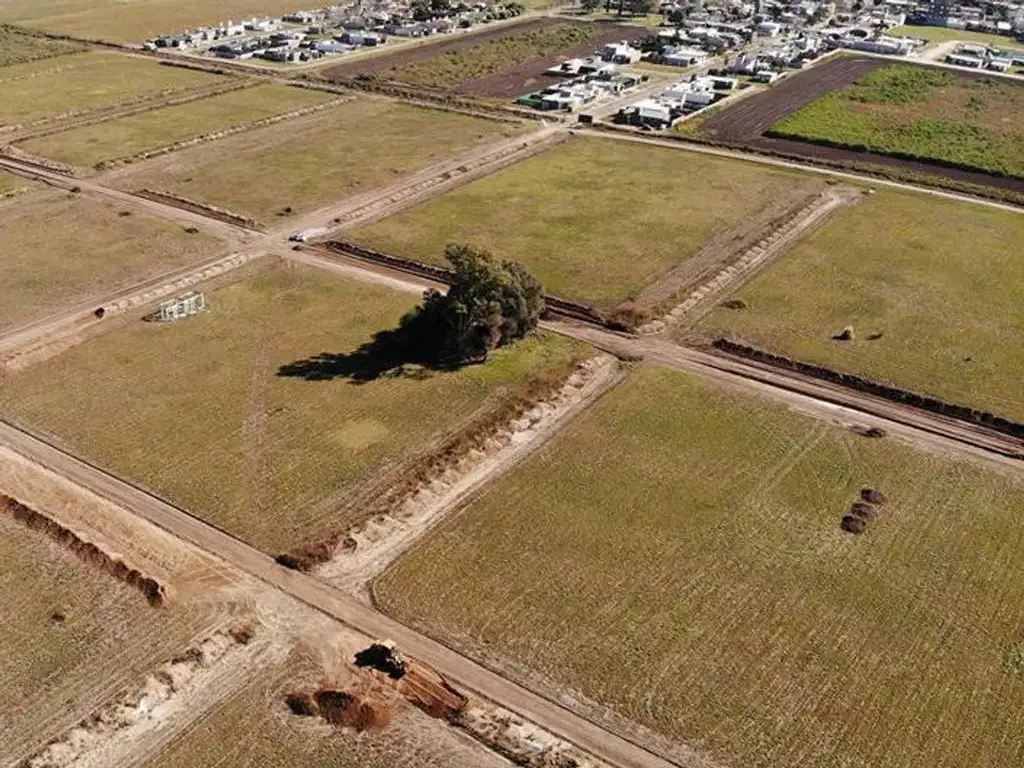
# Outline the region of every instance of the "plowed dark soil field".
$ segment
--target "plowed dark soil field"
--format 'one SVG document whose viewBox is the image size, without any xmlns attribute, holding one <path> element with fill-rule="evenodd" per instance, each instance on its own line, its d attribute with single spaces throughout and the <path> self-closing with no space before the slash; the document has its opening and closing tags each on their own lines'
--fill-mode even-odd
<svg viewBox="0 0 1024 768">
<path fill-rule="evenodd" d="M 765 92 L 740 101 L 735 105 L 710 117 L 701 125 L 700 132 L 702 136 L 729 144 L 758 151 L 827 161 L 834 164 L 862 165 L 869 164 L 898 168 L 916 176 L 924 175 L 939 176 L 965 183 L 1012 190 L 1024 196 L 1024 181 L 920 161 L 903 159 L 878 153 L 824 146 L 796 140 L 777 138 L 764 135 L 778 121 L 826 93 L 847 87 L 864 74 L 892 64 L 890 59 L 846 56 L 839 56 L 786 79 Z"/>
<path fill-rule="evenodd" d="M 342 64 L 326 70 L 324 74 L 328 79 L 342 80 L 358 75 L 377 74 L 383 76 L 385 71 L 423 63 L 454 52 L 460 52 L 491 41 L 509 37 L 525 35 L 542 29 L 570 24 L 597 25 L 602 31 L 587 41 L 567 48 L 551 55 L 540 55 L 527 61 L 511 65 L 508 69 L 460 83 L 452 90 L 462 94 L 494 98 L 513 99 L 538 87 L 546 79 L 544 71 L 562 59 L 589 55 L 609 42 L 642 38 L 648 33 L 644 28 L 599 22 L 575 22 L 553 18 L 541 18 L 472 34 L 446 37 L 438 41 L 398 51 L 390 55 L 383 55 Z"/>
</svg>

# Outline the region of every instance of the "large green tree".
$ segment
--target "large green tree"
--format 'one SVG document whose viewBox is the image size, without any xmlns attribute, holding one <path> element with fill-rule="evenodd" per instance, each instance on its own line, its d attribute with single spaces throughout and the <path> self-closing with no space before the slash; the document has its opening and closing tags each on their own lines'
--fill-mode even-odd
<svg viewBox="0 0 1024 768">
<path fill-rule="evenodd" d="M 545 307 L 543 287 L 520 264 L 508 261 L 499 261 L 487 251 L 464 245 L 449 245 L 444 253 L 454 272 L 448 293 L 432 290 L 425 292 L 423 303 L 403 319 L 403 327 L 415 332 L 418 343 L 432 345 L 439 359 L 452 363 L 472 362 L 485 359 L 491 350 L 519 339 L 536 328 Z"/>
</svg>

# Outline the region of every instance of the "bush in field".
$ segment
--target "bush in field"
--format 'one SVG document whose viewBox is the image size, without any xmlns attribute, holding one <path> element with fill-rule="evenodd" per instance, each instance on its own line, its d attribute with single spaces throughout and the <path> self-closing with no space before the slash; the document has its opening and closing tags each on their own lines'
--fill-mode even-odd
<svg viewBox="0 0 1024 768">
<path fill-rule="evenodd" d="M 422 304 L 403 318 L 401 327 L 414 330 L 414 335 L 435 348 L 438 359 L 455 363 L 485 359 L 490 350 L 517 340 L 536 328 L 545 306 L 543 288 L 519 263 L 506 261 L 498 262 L 489 252 L 462 245 L 448 245 L 445 254 L 455 273 L 447 294 L 434 290 L 427 291 Z"/>
</svg>

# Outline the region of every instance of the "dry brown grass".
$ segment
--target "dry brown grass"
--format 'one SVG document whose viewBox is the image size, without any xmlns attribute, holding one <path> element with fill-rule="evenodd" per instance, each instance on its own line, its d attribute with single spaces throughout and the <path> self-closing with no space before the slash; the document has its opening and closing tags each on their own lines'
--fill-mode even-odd
<svg viewBox="0 0 1024 768">
<path fill-rule="evenodd" d="M 49 193 L 44 196 L 14 203 L 4 208 L 0 217 L 0 240 L 3 244 L 3 258 L 0 262 L 0 282 L 3 286 L 5 300 L 0 307 L 0 328 L 13 326 L 47 315 L 92 296 L 122 288 L 197 261 L 216 252 L 218 241 L 204 234 L 187 234 L 179 225 L 138 213 L 128 217 L 118 215 L 121 208 L 114 204 L 73 195 Z"/>
<path fill-rule="evenodd" d="M 148 187 L 199 200 L 273 224 L 286 221 L 288 216 L 308 212 L 349 195 L 393 182 L 406 173 L 418 170 L 464 149 L 515 133 L 520 129 L 503 123 L 434 110 L 421 109 L 382 99 L 358 98 L 332 109 L 187 150 L 153 162 L 117 181 L 120 186 L 132 190 Z"/>
<path fill-rule="evenodd" d="M 143 594 L 90 566 L 40 532 L 33 531 L 6 514 L 0 513 L 0 611 L 3 617 L 0 626 L 0 758 L 6 763 L 16 763 L 90 714 L 101 702 L 140 681 L 154 664 L 176 651 L 208 623 L 210 617 L 171 605 L 159 611 L 149 606 Z"/>
<path fill-rule="evenodd" d="M 525 264 L 551 294 L 591 303 L 610 311 L 695 255 L 710 237 L 727 230 L 766 207 L 787 199 L 799 200 L 821 184 L 814 179 L 753 164 L 604 139 L 576 139 L 380 222 L 354 231 L 350 239 L 388 253 L 436 263 L 443 259 L 444 245 L 453 242 L 471 243 Z"/>
<path fill-rule="evenodd" d="M 410 365 L 403 375 L 385 376 L 360 384 L 332 371 L 331 357 L 321 365 L 316 358 L 325 352 L 341 360 L 380 330 L 391 328 L 416 301 L 415 297 L 309 270 L 283 266 L 207 294 L 208 312 L 172 325 L 136 322 L 10 377 L 0 395 L 0 408 L 57 437 L 73 450 L 148 486 L 214 523 L 275 554 L 365 517 L 369 499 L 358 503 L 358 495 L 379 480 L 389 487 L 460 429 L 520 398 L 537 379 L 568 369 L 586 347 L 557 337 L 536 337 L 493 356 L 489 363 L 452 372 L 431 372 Z M 280 367 L 303 360 L 326 374 L 323 380 L 277 375 Z"/>
<path fill-rule="evenodd" d="M 1021 342 L 1024 270 L 1020 244 L 1024 239 L 1024 217 L 1015 212 L 996 210 L 905 192 L 883 191 L 836 215 L 740 289 L 748 308 L 740 312 L 716 307 L 696 327 L 704 335 L 737 337 L 754 346 L 800 360 L 859 375 L 951 402 L 982 409 L 1019 421 L 1024 415 L 1024 397 L 1019 376 L 1024 367 L 1024 346 Z M 830 337 L 845 326 L 854 326 L 855 339 L 840 343 Z"/>
<path fill-rule="evenodd" d="M 0 101 L 4 106 L 0 119 L 0 125 L 16 125 L 84 110 L 107 107 L 167 91 L 178 91 L 217 82 L 219 76 L 182 68 L 163 66 L 152 60 L 106 52 L 87 52 L 6 67 L 0 71 Z"/>
<path fill-rule="evenodd" d="M 1024 482 L 1014 476 L 915 450 L 895 440 L 869 440 L 754 399 L 732 395 L 672 371 L 650 367 L 608 394 L 553 442 L 397 562 L 374 587 L 381 606 L 445 641 L 491 660 L 508 659 L 508 668 L 558 692 L 690 744 L 724 766 L 1016 768 L 1024 723 L 1024 684 L 1005 659 L 1021 642 L 1020 606 L 1024 600 Z M 839 522 L 864 488 L 884 488 L 889 501 L 861 536 L 844 534 Z"/>
</svg>

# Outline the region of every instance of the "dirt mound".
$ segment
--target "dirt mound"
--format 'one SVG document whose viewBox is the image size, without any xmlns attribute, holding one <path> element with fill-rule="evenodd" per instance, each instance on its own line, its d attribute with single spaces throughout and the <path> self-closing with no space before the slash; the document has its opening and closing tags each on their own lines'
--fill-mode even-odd
<svg viewBox="0 0 1024 768">
<path fill-rule="evenodd" d="M 372 728 L 383 728 L 391 723 L 391 714 L 386 706 L 370 699 L 365 699 L 345 691 L 326 689 L 321 689 L 311 697 L 322 717 L 331 724 L 342 727 L 351 727 L 358 731 L 362 731 Z M 298 698 L 293 695 L 289 699 Z"/>
<path fill-rule="evenodd" d="M 285 702 L 291 712 L 296 715 L 301 716 L 315 716 L 319 714 L 319 708 L 313 697 L 307 693 L 295 693 L 286 696 Z"/>
<path fill-rule="evenodd" d="M 869 504 L 878 505 L 883 505 L 887 502 L 887 498 L 885 494 L 878 490 L 870 488 L 863 488 L 860 492 L 860 496 L 863 501 Z"/>
<path fill-rule="evenodd" d="M 870 504 L 862 502 L 856 502 L 850 507 L 849 515 L 860 518 L 866 521 L 874 519 L 876 512 L 875 508 Z"/>
<path fill-rule="evenodd" d="M 851 515 L 847 515 L 842 518 L 841 525 L 842 530 L 846 532 L 859 535 L 865 533 L 867 526 L 867 522 L 862 518 Z"/>
<path fill-rule="evenodd" d="M 109 555 L 94 544 L 83 540 L 72 531 L 62 526 L 57 522 L 5 495 L 0 495 L 0 512 L 6 511 L 14 518 L 34 530 L 40 531 L 68 549 L 85 562 L 98 568 L 142 592 L 151 604 L 157 606 L 162 605 L 166 599 L 166 591 L 163 585 L 154 579 L 145 575 L 118 559 Z"/>
<path fill-rule="evenodd" d="M 726 338 L 718 338 L 711 345 L 717 351 L 755 361 L 822 380 L 894 402 L 980 426 L 1017 438 L 1024 437 L 1024 423 L 1014 421 L 992 413 L 948 402 L 869 379 L 853 373 L 846 373 L 815 364 L 797 360 Z"/>
<path fill-rule="evenodd" d="M 885 429 L 878 427 L 873 427 L 853 426 L 852 431 L 861 436 L 864 437 L 877 439 L 886 437 L 888 433 Z"/>
</svg>

